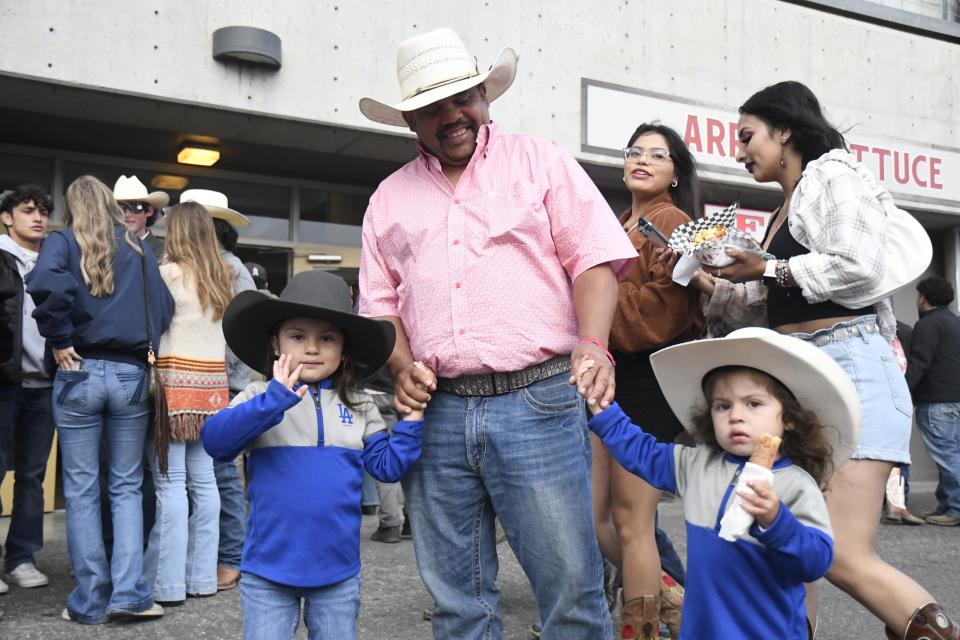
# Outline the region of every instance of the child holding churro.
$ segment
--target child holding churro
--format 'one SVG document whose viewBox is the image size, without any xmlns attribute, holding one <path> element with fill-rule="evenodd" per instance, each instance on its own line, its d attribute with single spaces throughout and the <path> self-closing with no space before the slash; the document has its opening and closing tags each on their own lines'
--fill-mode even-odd
<svg viewBox="0 0 960 640">
<path fill-rule="evenodd" d="M 833 539 L 821 490 L 829 473 L 845 461 L 855 445 L 861 417 L 857 391 L 840 366 L 814 346 L 763 328 L 737 330 L 725 338 L 697 341 L 669 347 L 654 354 L 650 361 L 670 406 L 701 445 L 693 447 L 659 443 L 631 422 L 615 403 L 608 408 L 590 407 L 594 414 L 589 425 L 620 464 L 654 486 L 683 497 L 688 538 L 688 576 L 680 638 L 807 639 L 804 584 L 824 576 L 833 558 Z M 741 530 L 727 520 L 737 508 L 748 514 Z M 583 359 L 574 372 L 579 378 L 593 363 Z M 760 479 L 741 482 L 748 474 Z M 646 630 L 636 630 L 641 639 Z"/>
</svg>

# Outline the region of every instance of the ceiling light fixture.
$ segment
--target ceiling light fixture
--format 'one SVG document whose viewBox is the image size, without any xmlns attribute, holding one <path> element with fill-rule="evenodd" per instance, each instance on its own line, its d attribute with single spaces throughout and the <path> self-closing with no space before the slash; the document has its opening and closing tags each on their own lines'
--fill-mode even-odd
<svg viewBox="0 0 960 640">
<path fill-rule="evenodd" d="M 183 190 L 189 183 L 189 179 L 185 176 L 162 174 L 158 174 L 151 179 L 151 186 L 158 189 L 178 191 Z"/>
<path fill-rule="evenodd" d="M 177 156 L 178 163 L 202 166 L 213 166 L 220 158 L 220 151 L 214 148 L 199 146 L 191 143 L 182 146 Z"/>
<path fill-rule="evenodd" d="M 309 254 L 307 259 L 309 263 L 332 264 L 336 264 L 341 263 L 343 259 L 341 255 L 325 254 Z"/>
</svg>

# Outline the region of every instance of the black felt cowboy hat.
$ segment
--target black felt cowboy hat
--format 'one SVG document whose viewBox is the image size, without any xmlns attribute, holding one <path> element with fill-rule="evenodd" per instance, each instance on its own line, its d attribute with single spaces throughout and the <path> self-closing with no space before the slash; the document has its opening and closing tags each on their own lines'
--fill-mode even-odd
<svg viewBox="0 0 960 640">
<path fill-rule="evenodd" d="M 270 375 L 268 355 L 271 339 L 280 323 L 289 318 L 306 317 L 328 321 L 342 330 L 345 337 L 345 350 L 361 367 L 366 373 L 371 373 L 384 365 L 392 352 L 395 341 L 395 329 L 391 323 L 358 316 L 352 310 L 351 297 L 348 285 L 341 277 L 323 271 L 306 271 L 295 275 L 276 299 L 258 291 L 244 291 L 237 295 L 229 304 L 224 314 L 222 324 L 227 344 L 246 365 L 266 375 Z"/>
</svg>

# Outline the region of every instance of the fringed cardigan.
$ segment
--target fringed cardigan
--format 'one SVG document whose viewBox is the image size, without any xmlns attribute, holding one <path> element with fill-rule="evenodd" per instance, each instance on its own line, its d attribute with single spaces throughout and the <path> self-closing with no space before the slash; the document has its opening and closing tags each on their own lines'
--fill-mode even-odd
<svg viewBox="0 0 960 640">
<path fill-rule="evenodd" d="M 166 396 L 169 417 L 168 434 L 155 433 L 159 454 L 161 449 L 166 452 L 166 442 L 195 441 L 199 439 L 201 427 L 206 419 L 228 405 L 229 399 L 225 358 L 225 341 L 220 320 L 212 320 L 212 309 L 202 309 L 192 278 L 175 263 L 160 265 L 160 272 L 176 303 L 174 315 L 168 331 L 161 336 L 157 366 Z"/>
</svg>

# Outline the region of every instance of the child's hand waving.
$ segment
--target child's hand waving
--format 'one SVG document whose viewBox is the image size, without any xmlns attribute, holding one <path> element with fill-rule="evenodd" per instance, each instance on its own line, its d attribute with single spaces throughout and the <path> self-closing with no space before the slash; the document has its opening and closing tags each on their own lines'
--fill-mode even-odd
<svg viewBox="0 0 960 640">
<path fill-rule="evenodd" d="M 778 514 L 780 506 L 780 500 L 773 486 L 768 482 L 760 480 L 755 480 L 746 483 L 755 493 L 738 491 L 741 501 L 742 508 L 753 516 L 758 524 L 765 529 L 770 527 Z"/>
<path fill-rule="evenodd" d="M 290 366 L 293 357 L 289 354 L 281 354 L 278 359 L 274 362 L 273 369 L 273 379 L 297 395 L 301 398 L 305 396 L 308 390 L 308 385 L 301 385 L 297 390 L 292 389 L 298 382 L 303 365 L 299 364 L 291 373 Z"/>
</svg>

